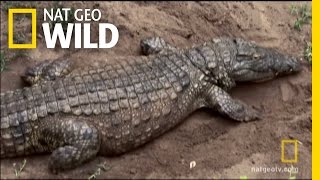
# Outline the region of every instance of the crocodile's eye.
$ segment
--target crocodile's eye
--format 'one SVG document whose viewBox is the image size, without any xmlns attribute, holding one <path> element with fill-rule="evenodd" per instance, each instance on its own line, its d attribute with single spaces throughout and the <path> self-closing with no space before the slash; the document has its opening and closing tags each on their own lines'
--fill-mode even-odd
<svg viewBox="0 0 320 180">
<path fill-rule="evenodd" d="M 261 56 L 258 54 L 254 53 L 253 56 L 254 61 L 255 60 L 260 58 Z"/>
</svg>

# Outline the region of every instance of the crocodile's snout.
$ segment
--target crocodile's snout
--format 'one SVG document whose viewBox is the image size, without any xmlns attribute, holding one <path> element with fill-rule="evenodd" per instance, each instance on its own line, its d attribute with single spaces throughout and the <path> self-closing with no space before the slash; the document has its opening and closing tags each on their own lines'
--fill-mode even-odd
<svg viewBox="0 0 320 180">
<path fill-rule="evenodd" d="M 235 81 L 262 81 L 274 78 L 278 76 L 290 74 L 299 72 L 302 69 L 300 61 L 295 57 L 286 55 L 279 52 L 273 49 L 265 48 L 254 45 L 252 43 L 241 40 L 241 41 L 237 40 L 236 44 L 238 52 L 236 59 L 232 66 L 232 76 Z"/>
<path fill-rule="evenodd" d="M 288 74 L 300 72 L 302 68 L 301 65 L 300 61 L 297 58 L 288 56 L 278 63 L 279 65 L 278 70 L 277 67 L 276 67 L 275 71 L 281 74 Z M 275 64 L 276 65 L 277 65 L 277 63 Z"/>
<path fill-rule="evenodd" d="M 261 60 L 262 62 L 258 61 L 256 65 L 256 66 L 252 68 L 257 72 L 262 74 L 266 72 L 271 74 L 271 78 L 273 78 L 279 76 L 291 74 L 299 72 L 302 70 L 301 64 L 297 57 L 290 56 L 275 52 L 273 52 L 266 58 Z M 258 64 L 260 63 L 261 65 Z"/>
<path fill-rule="evenodd" d="M 301 65 L 300 61 L 296 58 L 285 55 L 273 53 L 268 55 L 263 58 L 237 61 L 234 65 L 232 74 L 234 79 L 237 81 L 263 81 L 271 79 L 279 76 L 291 74 L 301 71 Z"/>
</svg>

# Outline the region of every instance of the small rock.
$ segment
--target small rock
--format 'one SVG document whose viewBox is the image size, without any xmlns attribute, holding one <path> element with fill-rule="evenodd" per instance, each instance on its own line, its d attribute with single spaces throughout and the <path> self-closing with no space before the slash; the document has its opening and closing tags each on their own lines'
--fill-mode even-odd
<svg viewBox="0 0 320 180">
<path fill-rule="evenodd" d="M 191 161 L 190 164 L 190 169 L 194 168 L 196 166 L 196 162 L 195 161 Z"/>
<path fill-rule="evenodd" d="M 294 92 L 291 86 L 287 83 L 284 83 L 280 85 L 281 92 L 282 96 L 282 100 L 286 102 L 287 101 L 291 99 L 294 95 Z"/>
<path fill-rule="evenodd" d="M 185 164 L 185 160 L 183 159 L 182 158 L 180 162 L 182 163 L 180 164 Z"/>
<path fill-rule="evenodd" d="M 287 136 L 291 139 L 295 139 L 293 135 L 291 134 L 290 134 Z"/>
<path fill-rule="evenodd" d="M 312 98 L 310 97 L 311 98 L 307 98 L 305 101 L 305 102 L 310 103 L 312 102 Z"/>
</svg>

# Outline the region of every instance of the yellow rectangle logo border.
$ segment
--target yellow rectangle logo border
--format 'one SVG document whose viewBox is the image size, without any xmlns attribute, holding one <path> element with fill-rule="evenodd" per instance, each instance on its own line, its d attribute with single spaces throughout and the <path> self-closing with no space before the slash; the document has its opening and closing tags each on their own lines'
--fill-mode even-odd
<svg viewBox="0 0 320 180">
<path fill-rule="evenodd" d="M 298 161 L 298 140 L 282 140 L 281 143 L 281 162 L 286 163 L 297 163 Z M 285 151 L 283 150 L 285 150 L 284 146 L 285 148 L 285 144 L 290 144 L 288 143 L 293 143 L 294 145 L 294 159 L 285 159 Z"/>
<path fill-rule="evenodd" d="M 320 166 L 320 145 L 319 141 L 320 137 L 319 108 L 319 99 L 320 81 L 318 77 L 320 77 L 319 58 L 319 49 L 320 51 L 319 44 L 320 40 L 319 35 L 320 27 L 319 29 L 320 16 L 319 12 L 315 9 L 320 9 L 320 2 L 317 0 L 313 0 L 312 3 L 312 57 L 313 61 L 312 62 L 312 179 L 320 179 L 320 171 L 318 170 Z"/>
<path fill-rule="evenodd" d="M 36 24 L 36 9 L 9 9 L 8 14 L 8 46 L 9 48 L 28 49 L 36 48 Z M 13 14 L 15 13 L 26 14 L 31 13 L 32 19 L 32 40 L 31 44 L 14 44 L 13 41 Z"/>
</svg>

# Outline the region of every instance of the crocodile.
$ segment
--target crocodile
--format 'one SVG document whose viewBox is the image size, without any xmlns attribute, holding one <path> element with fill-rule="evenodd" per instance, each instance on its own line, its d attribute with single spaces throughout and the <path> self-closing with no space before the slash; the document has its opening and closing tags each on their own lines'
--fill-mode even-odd
<svg viewBox="0 0 320 180">
<path fill-rule="evenodd" d="M 227 118 L 242 122 L 261 119 L 261 111 L 229 95 L 228 91 L 239 82 L 256 82 L 294 73 L 301 71 L 301 63 L 298 58 L 281 53 L 274 49 L 261 46 L 252 41 L 247 41 L 241 38 L 222 37 L 218 38 L 213 38 L 203 44 L 183 49 L 174 47 L 160 37 L 150 37 L 140 41 L 143 55 L 122 60 L 116 63 L 109 63 L 102 67 L 76 70 L 72 72 L 72 60 L 62 58 L 52 61 L 45 61 L 27 69 L 23 79 L 32 85 L 24 88 L 6 92 L 1 94 L 1 158 L 5 158 L 35 154 L 51 153 L 48 163 L 49 171 L 55 173 L 65 170 L 75 168 L 99 155 L 106 156 L 120 155 L 131 150 L 135 149 L 172 129 L 182 122 L 194 111 L 204 107 L 209 108 L 220 113 Z"/>
</svg>

